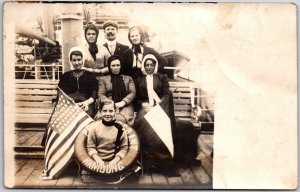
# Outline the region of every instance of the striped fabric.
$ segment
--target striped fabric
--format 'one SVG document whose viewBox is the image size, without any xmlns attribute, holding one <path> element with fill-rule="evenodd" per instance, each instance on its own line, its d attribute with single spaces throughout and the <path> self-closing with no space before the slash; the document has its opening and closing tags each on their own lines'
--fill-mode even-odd
<svg viewBox="0 0 300 192">
<path fill-rule="evenodd" d="M 45 151 L 45 167 L 42 176 L 44 180 L 48 180 L 55 179 L 61 174 L 64 169 L 68 164 L 72 157 L 74 152 L 74 142 L 76 137 L 81 130 L 94 120 L 86 114 L 80 107 L 60 89 L 58 87 L 58 102 L 50 118 L 47 130 L 47 137 Z"/>
</svg>

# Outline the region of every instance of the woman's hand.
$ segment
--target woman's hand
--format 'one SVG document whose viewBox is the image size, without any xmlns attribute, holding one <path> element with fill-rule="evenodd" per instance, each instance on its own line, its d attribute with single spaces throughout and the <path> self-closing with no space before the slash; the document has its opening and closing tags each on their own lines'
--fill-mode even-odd
<svg viewBox="0 0 300 192">
<path fill-rule="evenodd" d="M 95 73 L 103 74 L 103 70 L 101 69 L 97 69 L 84 67 L 81 69 L 83 69 L 90 72 Z"/>
<path fill-rule="evenodd" d="M 77 103 L 77 105 L 85 111 L 88 111 L 89 108 L 89 104 L 85 101 L 83 102 Z"/>
<path fill-rule="evenodd" d="M 93 68 L 83 67 L 81 68 L 87 71 L 92 72 L 93 72 L 94 69 Z"/>
<path fill-rule="evenodd" d="M 79 107 L 86 111 L 90 110 L 89 109 L 89 105 L 93 103 L 94 101 L 94 99 L 92 98 L 90 98 L 82 102 L 76 104 L 79 106 Z"/>
<path fill-rule="evenodd" d="M 148 112 L 154 107 L 151 105 L 147 102 L 143 102 L 142 105 L 143 109 L 147 112 Z"/>
<path fill-rule="evenodd" d="M 115 104 L 118 109 L 119 109 L 123 108 L 126 104 L 126 102 L 125 101 L 121 101 L 116 103 Z"/>
<path fill-rule="evenodd" d="M 101 70 L 102 69 L 93 69 L 93 72 L 98 73 L 102 73 Z"/>
</svg>

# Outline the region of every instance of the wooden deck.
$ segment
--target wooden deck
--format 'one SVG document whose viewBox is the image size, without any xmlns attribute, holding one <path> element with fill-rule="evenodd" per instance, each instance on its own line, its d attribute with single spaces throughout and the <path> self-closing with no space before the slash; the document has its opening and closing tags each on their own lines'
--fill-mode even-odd
<svg viewBox="0 0 300 192">
<path fill-rule="evenodd" d="M 202 162 L 202 166 L 181 167 L 176 170 L 180 173 L 180 176 L 172 177 L 168 177 L 157 172 L 149 173 L 144 174 L 136 179 L 133 179 L 124 181 L 120 184 L 106 184 L 99 181 L 95 183 L 83 183 L 78 175 L 78 166 L 74 163 L 70 165 L 58 180 L 43 181 L 41 175 L 44 164 L 43 155 L 43 149 L 40 145 L 41 137 L 44 131 L 32 131 L 28 130 L 27 134 L 21 134 L 25 132 L 16 130 L 15 132 L 16 138 L 16 144 L 15 151 L 21 150 L 16 157 L 15 164 L 15 188 L 90 188 L 113 189 L 117 188 L 124 189 L 132 188 L 139 189 L 149 189 L 153 188 L 160 189 L 208 189 L 212 188 L 212 178 L 213 160 L 211 157 L 211 153 L 213 149 L 213 135 L 201 134 L 198 138 L 198 157 Z M 25 146 L 31 148 L 31 156 L 27 154 L 22 154 L 23 149 L 19 146 Z"/>
</svg>

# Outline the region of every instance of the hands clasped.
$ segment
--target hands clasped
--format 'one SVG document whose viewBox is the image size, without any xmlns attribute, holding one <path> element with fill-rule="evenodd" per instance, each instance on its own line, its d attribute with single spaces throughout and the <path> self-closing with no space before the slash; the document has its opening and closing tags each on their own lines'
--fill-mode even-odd
<svg viewBox="0 0 300 192">
<path fill-rule="evenodd" d="M 95 154 L 91 157 L 95 160 L 97 167 L 103 168 L 102 167 L 106 166 L 105 163 L 98 155 Z M 116 157 L 112 160 L 109 162 L 108 162 L 107 166 L 111 169 L 112 169 L 116 168 L 120 160 L 120 157 L 116 156 L 118 157 Z"/>
<path fill-rule="evenodd" d="M 154 106 L 150 105 L 151 104 L 147 102 L 143 102 L 142 105 L 143 109 L 147 112 L 149 112 L 153 107 Z"/>
</svg>

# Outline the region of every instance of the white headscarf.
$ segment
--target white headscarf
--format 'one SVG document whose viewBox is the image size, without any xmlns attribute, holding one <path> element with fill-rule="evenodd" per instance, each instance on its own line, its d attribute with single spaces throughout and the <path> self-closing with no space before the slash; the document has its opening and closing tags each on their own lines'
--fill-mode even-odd
<svg viewBox="0 0 300 192">
<path fill-rule="evenodd" d="M 145 66 L 144 66 L 147 59 L 151 59 L 155 61 L 156 63 L 154 71 L 154 73 L 150 75 L 152 75 L 156 73 L 157 73 L 158 69 L 158 65 L 159 65 L 158 61 L 155 56 L 151 54 L 146 54 L 148 55 L 145 55 L 142 61 L 142 65 L 141 70 L 144 75 L 148 75 L 145 70 Z"/>
<path fill-rule="evenodd" d="M 68 57 L 69 55 L 69 61 L 71 70 L 73 70 L 74 69 L 71 61 L 71 53 L 75 51 L 78 51 L 82 53 L 82 62 L 84 62 L 84 52 L 82 48 L 78 47 L 72 47 L 69 52 Z"/>
<path fill-rule="evenodd" d="M 144 58 L 142 62 L 142 66 L 141 70 L 144 75 L 146 75 L 147 92 L 149 100 L 149 104 L 152 106 L 154 106 L 154 100 L 157 104 L 158 103 L 161 101 L 160 99 L 154 90 L 153 83 L 153 75 L 154 74 L 157 73 L 158 69 L 158 64 L 159 64 L 155 56 L 151 54 L 147 54 Z M 156 62 L 154 71 L 153 74 L 151 74 L 147 74 L 145 70 L 145 64 L 147 59 L 151 59 L 155 61 Z"/>
</svg>

